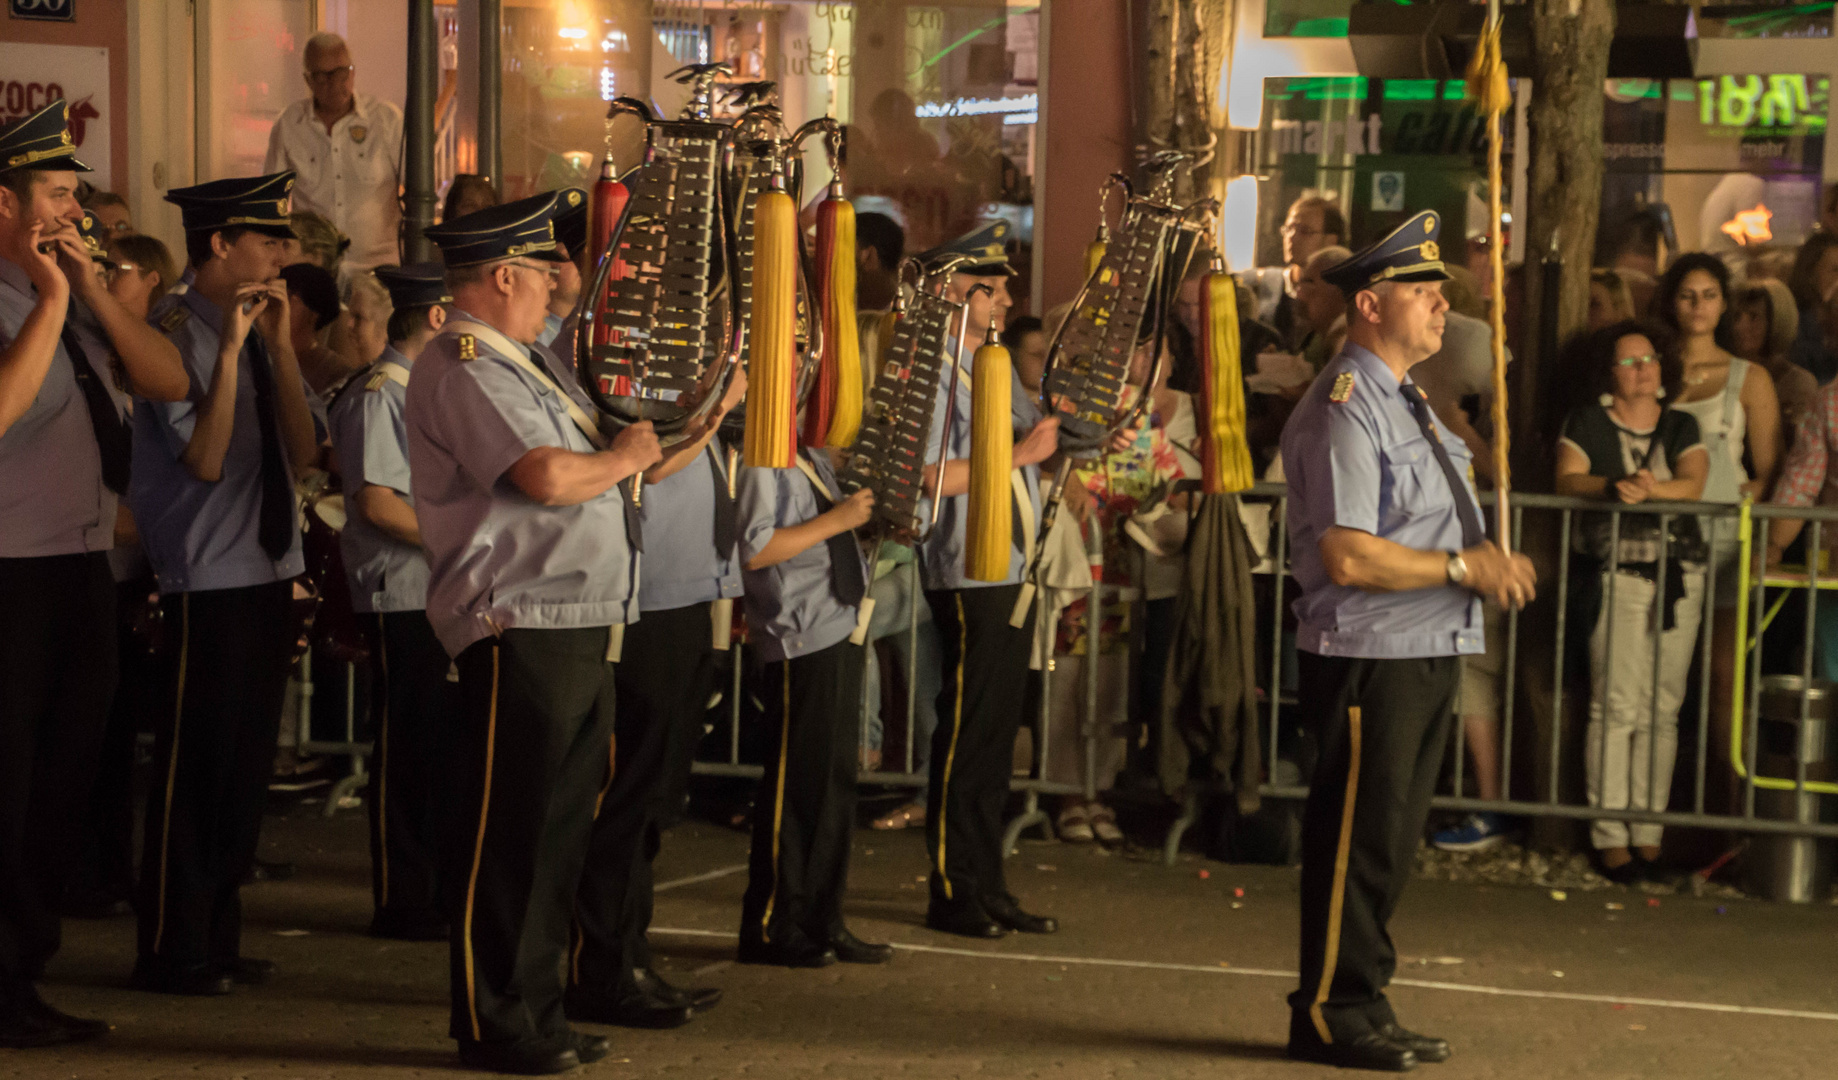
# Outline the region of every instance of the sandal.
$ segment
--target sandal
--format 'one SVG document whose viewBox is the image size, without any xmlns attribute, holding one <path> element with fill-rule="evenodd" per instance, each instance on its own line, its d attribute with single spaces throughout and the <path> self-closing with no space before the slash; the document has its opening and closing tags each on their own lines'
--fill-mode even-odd
<svg viewBox="0 0 1838 1080">
<path fill-rule="evenodd" d="M 1060 839 L 1068 843 L 1090 843 L 1096 838 L 1088 816 L 1089 811 L 1085 804 L 1079 803 L 1067 807 L 1060 812 L 1056 821 L 1056 830 Z"/>
<path fill-rule="evenodd" d="M 927 814 L 925 804 L 920 802 L 910 802 L 872 821 L 871 827 L 876 830 L 884 831 L 899 830 L 909 827 L 919 827 L 925 824 Z"/>
<path fill-rule="evenodd" d="M 1090 813 L 1090 826 L 1098 842 L 1108 846 L 1121 844 L 1124 840 L 1124 836 L 1117 824 L 1114 810 L 1105 805 L 1095 803 Z"/>
</svg>

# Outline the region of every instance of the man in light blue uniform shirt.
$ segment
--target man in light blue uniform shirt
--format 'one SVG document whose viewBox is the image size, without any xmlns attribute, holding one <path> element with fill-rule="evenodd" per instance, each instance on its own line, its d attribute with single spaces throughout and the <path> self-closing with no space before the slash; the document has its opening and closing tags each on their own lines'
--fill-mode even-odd
<svg viewBox="0 0 1838 1080">
<path fill-rule="evenodd" d="M 1379 242 L 1323 273 L 1347 298 L 1348 342 L 1316 379 L 1289 419 L 1282 440 L 1293 573 L 1303 591 L 1296 603 L 1302 715 L 1317 755 L 1303 826 L 1300 988 L 1291 995 L 1290 1057 L 1347 1067 L 1400 1071 L 1450 1056 L 1448 1042 L 1401 1028 L 1384 993 L 1397 964 L 1387 925 L 1414 863 L 1450 728 L 1461 655 L 1483 652 L 1481 595 L 1518 606 L 1533 598 L 1534 576 L 1529 559 L 1506 555 L 1486 537 L 1469 473 L 1470 453 L 1434 416 L 1407 372 L 1440 348 L 1445 311 L 1436 214 L 1425 211 Z"/>
<path fill-rule="evenodd" d="M 77 159 L 62 99 L 0 128 L 0 609 L 0 833 L 0 993 L 0 1047 L 25 1049 L 94 1038 L 108 1031 L 106 1022 L 70 1017 L 43 1001 L 34 985 L 57 950 L 67 861 L 79 843 L 116 679 L 115 594 L 107 555 L 114 542 L 118 500 L 129 480 L 130 438 L 116 395 L 128 385 L 153 399 L 182 397 L 189 385 L 176 349 L 112 298 L 102 286 L 76 223 L 85 215 L 76 202 L 77 172 L 90 170 Z"/>
<path fill-rule="evenodd" d="M 943 491 L 937 524 L 918 548 L 922 580 L 940 640 L 944 671 L 929 765 L 926 826 L 931 873 L 927 926 L 970 937 L 999 937 L 1010 930 L 1053 932 L 1057 921 L 1023 911 L 1005 884 L 1002 841 L 1013 750 L 1024 706 L 1033 616 L 1031 605 L 1021 626 L 1010 625 L 1031 552 L 1026 541 L 1040 515 L 1039 464 L 1056 450 L 1057 419 L 1041 419 L 1031 397 L 1016 380 L 1010 397 L 1017 442 L 1013 460 L 1021 487 L 1014 500 L 1020 520 L 1007 578 L 994 583 L 967 580 L 964 571 L 972 417 L 971 350 L 966 346 L 964 367 L 958 376 L 956 410 L 947 431 L 945 416 L 951 392 L 949 370 L 941 381 L 928 444 L 927 487 Z M 996 221 L 918 258 L 931 270 L 956 257 L 968 257 L 948 276 L 944 296 L 968 304 L 967 334 L 976 342 L 993 326 L 999 332 L 1008 307 L 1007 222 Z M 957 342 L 949 341 L 947 365 L 957 357 Z"/>
<path fill-rule="evenodd" d="M 293 484 L 297 471 L 311 466 L 319 452 L 302 377 L 292 348 L 286 288 L 277 279 L 289 226 L 291 172 L 222 180 L 166 193 L 181 209 L 194 285 L 182 295 L 162 297 L 148 318 L 178 346 L 191 377 L 191 390 L 181 402 L 137 402 L 130 504 L 161 591 L 170 707 L 155 710 L 155 785 L 150 793 L 139 905 L 139 955 L 132 982 L 140 989 L 188 995 L 227 994 L 233 981 L 260 982 L 272 965 L 240 956 L 240 887 L 255 855 L 294 640 L 293 587 L 304 565 Z"/>
<path fill-rule="evenodd" d="M 459 669 L 461 706 L 450 727 L 450 850 L 465 856 L 443 867 L 451 940 L 451 1034 L 467 1067 L 511 1073 L 559 1072 L 606 1055 L 606 1039 L 572 1031 L 565 1019 L 563 969 L 572 903 L 588 845 L 596 795 L 605 779 L 616 705 L 614 675 L 625 625 L 636 621 L 640 528 L 621 483 L 664 460 L 650 423 L 634 424 L 607 440 L 568 368 L 535 342 L 553 286 L 558 250 L 552 221 L 565 194 L 553 192 L 479 211 L 426 231 L 441 249 L 454 306 L 451 320 L 414 363 L 405 406 L 415 513 L 430 566 L 427 618 Z"/>
<path fill-rule="evenodd" d="M 891 946 L 863 942 L 847 929 L 842 913 L 856 803 L 856 776 L 865 631 L 856 636 L 870 573 L 853 530 L 870 519 L 874 495 L 866 487 L 843 499 L 826 450 L 801 449 L 794 469 L 747 468 L 740 477 L 740 551 L 744 559 L 750 656 L 755 661 L 754 692 L 764 706 L 768 752 L 755 803 L 748 886 L 743 898 L 738 953 L 740 962 L 810 969 L 842 962 L 873 964 L 891 960 Z"/>
<path fill-rule="evenodd" d="M 404 409 L 413 361 L 444 324 L 448 295 L 439 263 L 412 267 L 379 267 L 375 273 L 391 298 L 387 346 L 369 370 L 354 377 L 328 410 L 331 441 L 343 484 L 348 519 L 339 539 L 353 612 L 372 617 L 373 779 L 369 800 L 374 913 L 370 934 L 400 940 L 447 940 L 449 927 L 440 903 L 438 873 L 438 792 L 443 779 L 439 766 L 445 726 L 457 709 L 457 685 L 448 680 L 450 661 L 425 614 L 428 568 L 413 504 Z"/>
</svg>

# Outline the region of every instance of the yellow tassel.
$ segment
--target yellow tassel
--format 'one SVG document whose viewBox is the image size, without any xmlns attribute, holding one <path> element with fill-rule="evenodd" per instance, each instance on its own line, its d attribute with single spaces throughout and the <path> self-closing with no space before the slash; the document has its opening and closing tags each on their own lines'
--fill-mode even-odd
<svg viewBox="0 0 1838 1080">
<path fill-rule="evenodd" d="M 743 442 L 746 466 L 756 468 L 789 468 L 795 466 L 794 411 L 797 371 L 794 335 L 797 285 L 796 208 L 789 194 L 770 190 L 759 197 L 755 212 L 755 245 L 753 294 L 749 336 L 747 417 Z"/>
<path fill-rule="evenodd" d="M 1499 28 L 1495 27 L 1484 30 L 1465 72 L 1466 96 L 1482 114 L 1503 112 L 1512 105 L 1507 69 L 1500 52 Z"/>
<path fill-rule="evenodd" d="M 858 433 L 863 407 L 863 377 L 856 323 L 856 224 L 853 206 L 842 198 L 826 200 L 819 209 L 820 219 L 833 213 L 825 262 L 822 292 L 826 367 L 833 367 L 833 392 L 829 427 L 824 442 L 831 448 L 848 448 Z"/>
<path fill-rule="evenodd" d="M 1203 295 L 1205 336 L 1202 345 L 1202 401 L 1205 416 L 1203 468 L 1203 487 L 1207 494 L 1227 494 L 1249 489 L 1255 479 L 1246 439 L 1246 421 L 1235 281 L 1230 274 L 1219 272 L 1208 275 Z"/>
<path fill-rule="evenodd" d="M 1107 243 L 1102 238 L 1091 241 L 1086 250 L 1085 261 L 1085 274 L 1087 281 L 1095 274 L 1107 250 Z"/>
<path fill-rule="evenodd" d="M 981 346 L 973 357 L 970 470 L 966 540 L 966 578 L 976 581 L 999 582 L 1008 578 L 1012 548 L 1012 513 L 1013 425 L 1011 413 L 1012 360 L 1007 349 L 993 342 Z"/>
</svg>

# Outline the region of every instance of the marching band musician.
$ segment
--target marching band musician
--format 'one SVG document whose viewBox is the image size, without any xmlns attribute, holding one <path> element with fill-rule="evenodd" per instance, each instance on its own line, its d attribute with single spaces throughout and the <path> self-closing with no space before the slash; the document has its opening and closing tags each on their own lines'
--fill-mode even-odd
<svg viewBox="0 0 1838 1080">
<path fill-rule="evenodd" d="M 449 726 L 455 801 L 443 870 L 451 933 L 451 1032 L 466 1066 L 508 1073 L 553 1073 L 606 1056 L 607 1040 L 571 1030 L 564 1016 L 564 966 L 570 913 L 589 839 L 596 794 L 606 779 L 615 708 L 614 671 L 625 625 L 636 620 L 640 525 L 621 483 L 662 460 L 650 423 L 636 423 L 607 440 L 567 367 L 537 344 L 559 261 L 553 219 L 574 191 L 547 193 L 475 212 L 425 232 L 442 249 L 454 317 L 415 361 L 405 409 L 416 516 L 429 565 L 427 617 L 459 671 L 461 707 Z"/>
<path fill-rule="evenodd" d="M 576 903 L 566 1008 L 571 1019 L 644 1028 L 675 1028 L 720 1001 L 719 988 L 677 988 L 654 971 L 647 934 L 653 914 L 652 864 L 660 848 L 662 831 L 679 819 L 716 672 L 715 652 L 728 646 L 732 602 L 742 591 L 729 467 L 716 430 L 722 418 L 745 395 L 745 370 L 736 370 L 723 403 L 708 420 L 708 432 L 673 449 L 668 463 L 647 470 L 639 514 L 649 544 L 637 600 L 643 620 L 627 629 L 616 687 L 615 756 L 594 817 L 591 843 Z M 585 214 L 559 217 L 557 233 L 577 265 L 587 262 Z"/>
<path fill-rule="evenodd" d="M 865 623 L 857 630 L 870 573 L 854 530 L 869 521 L 875 497 L 867 487 L 843 498 L 827 453 L 804 448 L 792 469 L 745 468 L 740 477 L 740 548 L 746 562 L 746 612 L 768 727 L 768 751 L 754 813 L 748 887 L 743 899 L 738 958 L 743 963 L 817 969 L 839 961 L 876 965 L 892 959 L 891 946 L 864 942 L 847 930 L 842 913 L 856 803 L 857 741 L 865 660 Z"/>
<path fill-rule="evenodd" d="M 1450 1057 L 1449 1043 L 1401 1027 L 1384 992 L 1396 969 L 1396 954 L 1386 926 L 1409 877 L 1448 740 L 1462 655 L 1483 652 L 1482 595 L 1517 607 L 1533 598 L 1536 574 L 1525 555 L 1508 555 L 1486 538 L 1468 470 L 1469 449 L 1434 416 L 1408 371 L 1440 349 L 1447 306 L 1440 284 L 1449 277 L 1439 256 L 1437 214 L 1423 211 L 1377 243 L 1322 273 L 1346 297 L 1348 337 L 1289 419 L 1281 443 L 1292 496 L 1287 502 L 1298 622 L 1300 711 L 1319 754 L 1305 810 L 1302 840 L 1300 986 L 1290 997 L 1289 1057 L 1336 1065 L 1398 1072 Z"/>
<path fill-rule="evenodd" d="M 928 927 L 970 937 L 996 938 L 1012 930 L 1045 934 L 1057 931 L 1057 920 L 1024 912 L 1005 884 L 1002 841 L 1014 745 L 1023 709 L 1034 614 L 1030 607 L 1021 626 L 1010 625 L 1033 546 L 1028 542 L 1040 512 L 1039 465 L 1056 451 L 1058 419 L 1040 417 L 1032 396 L 1016 385 L 1012 393 L 1016 510 L 1022 522 L 1007 578 L 999 583 L 970 581 L 964 572 L 972 417 L 969 361 L 958 374 L 956 410 L 946 431 L 949 378 L 942 379 L 927 452 L 926 489 L 943 494 L 938 520 L 920 548 L 922 578 L 942 646 L 943 678 L 929 767 L 927 838 L 931 869 Z M 968 304 L 968 325 L 974 333 L 993 324 L 999 331 L 1010 302 L 1005 244 L 1010 225 L 998 220 L 918 257 L 931 270 L 953 255 L 970 257 L 950 274 L 944 297 Z M 950 341 L 947 354 L 954 359 L 959 343 Z"/>
<path fill-rule="evenodd" d="M 290 341 L 289 302 L 278 276 L 285 239 L 294 236 L 288 216 L 292 172 L 225 180 L 169 191 L 166 198 L 180 207 L 193 279 L 187 292 L 162 298 L 148 318 L 177 345 L 191 377 L 191 391 L 176 403 L 138 402 L 135 412 L 131 506 L 161 591 L 170 706 L 156 711 L 155 782 L 150 793 L 141 875 L 139 956 L 132 981 L 141 989 L 188 995 L 228 994 L 232 982 L 261 983 L 273 965 L 240 956 L 240 886 L 253 861 L 272 767 L 293 639 L 293 580 L 305 569 L 293 487 L 297 473 L 313 466 L 319 451 L 303 380 Z"/>
<path fill-rule="evenodd" d="M 115 593 L 107 553 L 113 545 L 118 503 L 129 480 L 130 435 L 114 395 L 114 357 L 134 391 L 162 402 L 183 397 L 188 383 L 177 349 L 106 293 L 77 227 L 76 174 L 90 169 L 75 158 L 66 102 L 61 99 L 0 129 L 0 409 L 0 600 L 8 616 L 0 622 L 0 905 L 0 1047 L 28 1048 L 95 1038 L 108 1030 L 106 1022 L 72 1017 L 44 1002 L 34 986 L 60 945 L 59 913 L 67 861 L 77 846 L 116 680 Z"/>
<path fill-rule="evenodd" d="M 428 571 L 412 496 L 404 408 L 413 361 L 444 324 L 449 295 L 438 263 L 407 267 L 381 267 L 374 273 L 390 294 L 393 310 L 388 321 L 388 343 L 379 359 L 328 410 L 331 441 L 343 480 L 348 517 L 340 539 L 353 612 L 375 618 L 373 659 L 374 777 L 369 807 L 374 913 L 369 933 L 377 937 L 416 941 L 446 940 L 449 928 L 439 897 L 437 820 L 438 759 L 445 725 L 457 709 L 457 685 L 448 679 L 450 662 L 425 613 Z"/>
</svg>

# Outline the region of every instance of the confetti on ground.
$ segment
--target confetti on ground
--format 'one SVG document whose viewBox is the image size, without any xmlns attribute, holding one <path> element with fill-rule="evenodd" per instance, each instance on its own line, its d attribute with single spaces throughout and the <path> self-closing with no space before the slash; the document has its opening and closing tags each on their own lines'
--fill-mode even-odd
<svg viewBox="0 0 1838 1080">
<path fill-rule="evenodd" d="M 1235 901 L 1230 904 L 1231 909 L 1235 910 L 1243 908 L 1243 903 Z"/>
<path fill-rule="evenodd" d="M 1218 966 L 1222 968 L 1230 968 L 1230 963 L 1226 961 L 1219 961 Z"/>
<path fill-rule="evenodd" d="M 1567 891 L 1560 889 L 1554 889 L 1550 891 L 1550 897 L 1555 901 L 1563 901 L 1567 900 Z"/>
<path fill-rule="evenodd" d="M 1630 1024 L 1627 1028 L 1631 1031 L 1642 1031 L 1646 1030 L 1646 1025 L 1640 1024 Z"/>
<path fill-rule="evenodd" d="M 1649 897 L 1646 902 L 1647 906 L 1650 908 L 1659 908 L 1661 905 L 1661 901 L 1655 897 Z"/>
<path fill-rule="evenodd" d="M 1234 897 L 1243 898 L 1245 894 L 1245 890 L 1241 887 L 1234 888 Z"/>
<path fill-rule="evenodd" d="M 1728 910 L 1726 906 L 1719 905 L 1715 909 L 1715 913 L 1719 915 L 1726 915 Z"/>
<path fill-rule="evenodd" d="M 1198 872 L 1198 879 L 1205 880 L 1210 878 L 1210 871 L 1206 869 L 1200 869 Z"/>
<path fill-rule="evenodd" d="M 1427 963 L 1446 966 L 1458 965 L 1465 962 L 1463 958 L 1450 956 L 1439 956 L 1427 958 Z"/>
<path fill-rule="evenodd" d="M 1604 905 L 1607 910 L 1616 911 L 1625 910 L 1625 905 L 1619 902 L 1608 902 Z"/>
<path fill-rule="evenodd" d="M 290 929 L 284 930 L 274 931 L 274 936 L 287 937 L 297 937 L 308 936 L 310 931 L 303 929 Z"/>
<path fill-rule="evenodd" d="M 1055 865 L 1041 863 L 1043 864 L 1037 864 L 1036 869 L 1045 872 L 1053 872 L 1057 870 Z"/>
<path fill-rule="evenodd" d="M 1551 975 L 1556 978 L 1562 978 L 1566 975 L 1563 971 L 1558 970 L 1552 970 Z"/>
</svg>

